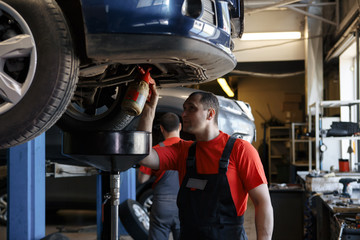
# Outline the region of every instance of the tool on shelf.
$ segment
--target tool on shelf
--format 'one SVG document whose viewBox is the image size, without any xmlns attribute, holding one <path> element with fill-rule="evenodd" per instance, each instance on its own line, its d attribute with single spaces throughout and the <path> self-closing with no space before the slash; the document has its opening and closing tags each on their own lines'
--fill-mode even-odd
<svg viewBox="0 0 360 240">
<path fill-rule="evenodd" d="M 359 183 L 360 181 L 360 179 L 348 178 L 342 178 L 338 181 L 343 184 L 343 190 L 341 194 L 341 197 L 350 198 L 350 194 L 348 192 L 348 187 L 351 182 L 355 182 Z"/>
</svg>

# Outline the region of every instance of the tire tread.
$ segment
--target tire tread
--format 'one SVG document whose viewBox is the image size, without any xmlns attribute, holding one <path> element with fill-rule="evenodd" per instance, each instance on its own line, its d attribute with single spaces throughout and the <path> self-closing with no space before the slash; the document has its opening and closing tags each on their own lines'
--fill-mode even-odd
<svg viewBox="0 0 360 240">
<path fill-rule="evenodd" d="M 55 30 L 60 37 L 61 45 L 61 54 L 63 59 L 60 62 L 59 70 L 60 74 L 58 77 L 59 81 L 58 81 L 50 99 L 48 99 L 48 104 L 44 106 L 43 110 L 37 117 L 36 121 L 30 123 L 24 127 L 21 134 L 5 142 L 0 142 L 0 149 L 17 145 L 25 141 L 30 140 L 40 135 L 54 125 L 66 110 L 66 108 L 70 101 L 76 87 L 78 72 L 79 61 L 75 55 L 72 45 L 70 31 L 66 25 L 66 20 L 55 0 L 41 0 L 54 19 L 55 24 L 54 25 Z"/>
</svg>

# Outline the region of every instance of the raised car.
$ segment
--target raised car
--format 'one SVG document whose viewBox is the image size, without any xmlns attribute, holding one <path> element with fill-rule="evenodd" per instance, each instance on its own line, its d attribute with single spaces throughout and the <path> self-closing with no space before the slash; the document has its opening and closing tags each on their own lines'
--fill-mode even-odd
<svg viewBox="0 0 360 240">
<path fill-rule="evenodd" d="M 80 130 L 123 130 L 134 117 L 122 111 L 121 103 L 129 83 L 133 82 L 136 77 L 138 68 L 149 69 L 158 86 L 182 85 L 206 82 L 217 78 L 231 71 L 236 66 L 236 60 L 232 52 L 233 46 L 232 37 L 240 37 L 243 29 L 243 0 L 170 0 L 164 1 L 128 0 L 0 0 L 0 148 L 7 148 L 28 141 L 48 129 L 60 119 L 59 124 L 65 131 Z"/>
</svg>

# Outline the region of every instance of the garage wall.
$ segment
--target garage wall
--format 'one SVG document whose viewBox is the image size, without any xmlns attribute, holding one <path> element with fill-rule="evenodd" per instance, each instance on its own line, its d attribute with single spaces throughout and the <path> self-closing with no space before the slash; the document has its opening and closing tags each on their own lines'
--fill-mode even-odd
<svg viewBox="0 0 360 240">
<path fill-rule="evenodd" d="M 251 105 L 253 114 L 254 115 L 257 132 L 257 141 L 253 143 L 257 150 L 262 142 L 264 129 L 263 128 L 264 121 L 260 114 L 268 121 L 272 116 L 283 122 L 287 121 L 286 111 L 283 111 L 284 103 L 287 101 L 286 98 L 290 94 L 298 95 L 297 94 L 305 95 L 305 75 L 299 75 L 299 76 L 288 78 L 279 78 L 275 79 L 267 78 L 263 78 L 245 77 L 236 79 L 238 83 L 237 87 L 238 99 L 247 102 Z M 303 114 L 297 116 L 293 116 L 294 121 L 305 122 L 304 112 L 304 105 L 298 104 L 303 109 L 296 109 L 296 105 L 293 104 L 294 108 L 292 112 L 301 111 Z M 270 114 L 269 107 L 272 112 Z"/>
<path fill-rule="evenodd" d="M 324 64 L 324 100 L 340 100 L 340 89 L 339 68 L 339 62 L 337 57 L 330 62 Z M 324 115 L 327 116 L 331 117 L 336 116 L 340 116 L 340 109 L 338 108 L 327 108 L 325 109 L 324 110 Z"/>
<path fill-rule="evenodd" d="M 238 62 L 255 62 L 276 61 L 305 60 L 304 49 L 304 41 L 300 39 L 298 40 L 267 40 L 247 41 L 240 39 L 233 39 L 235 46 L 234 53 Z M 250 14 L 245 14 L 244 25 L 244 33 L 269 32 L 297 31 L 302 32 L 304 31 L 304 15 L 284 8 L 280 10 L 263 11 Z"/>
</svg>

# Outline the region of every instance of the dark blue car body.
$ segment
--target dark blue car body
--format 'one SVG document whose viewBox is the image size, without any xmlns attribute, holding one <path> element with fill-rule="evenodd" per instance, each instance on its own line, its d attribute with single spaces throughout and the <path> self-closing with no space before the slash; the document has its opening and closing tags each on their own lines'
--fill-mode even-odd
<svg viewBox="0 0 360 240">
<path fill-rule="evenodd" d="M 156 1 L 141 0 L 137 1 L 129 0 L 117 1 L 81 0 L 84 22 L 86 29 L 87 52 L 89 57 L 97 59 L 111 59 L 123 63 L 162 64 L 181 65 L 195 69 L 199 73 L 186 80 L 191 80 L 200 82 L 214 79 L 227 73 L 235 67 L 237 61 L 231 51 L 232 44 L 231 39 L 230 8 L 234 2 L 205 0 L 200 1 L 186 1 L 180 0 Z M 201 3 L 202 7 L 195 13 L 190 13 L 195 10 L 184 10 L 185 2 L 196 2 L 196 6 Z M 241 1 L 235 1 L 235 6 L 239 6 Z M 181 76 L 185 78 L 190 76 Z"/>
<path fill-rule="evenodd" d="M 1 0 L 0 5 L 0 63 L 0 75 L 6 76 L 0 83 L 0 149 L 17 145 L 34 138 L 56 123 L 65 131 L 122 130 L 131 122 L 132 117 L 123 112 L 121 104 L 129 84 L 136 81 L 140 68 L 149 70 L 152 77 L 159 87 L 177 86 L 201 83 L 213 80 L 226 74 L 233 70 L 237 63 L 232 51 L 234 45 L 232 38 L 240 38 L 243 30 L 243 0 L 50 0 Z"/>
</svg>

